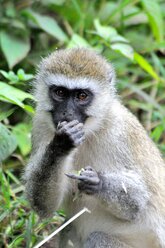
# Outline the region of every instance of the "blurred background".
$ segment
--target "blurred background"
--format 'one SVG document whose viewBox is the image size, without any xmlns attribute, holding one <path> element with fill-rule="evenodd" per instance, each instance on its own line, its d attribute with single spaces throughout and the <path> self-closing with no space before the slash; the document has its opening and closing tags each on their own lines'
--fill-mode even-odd
<svg viewBox="0 0 165 248">
<path fill-rule="evenodd" d="M 31 247 L 62 223 L 66 214 L 61 210 L 55 213 L 53 218 L 41 222 L 35 214 L 31 211 L 23 193 L 24 189 L 21 179 L 23 169 L 27 162 L 31 149 L 31 132 L 32 120 L 35 110 L 35 100 L 31 93 L 32 83 L 39 60 L 53 51 L 60 48 L 83 47 L 88 47 L 102 54 L 113 63 L 117 76 L 117 88 L 121 99 L 128 108 L 138 117 L 150 136 L 165 156 L 165 42 L 164 38 L 165 16 L 165 0 L 159 0 L 54 0 L 0 0 L 0 166 L 0 247 L 21 247 Z M 48 243 L 46 247 L 52 247 Z"/>
</svg>

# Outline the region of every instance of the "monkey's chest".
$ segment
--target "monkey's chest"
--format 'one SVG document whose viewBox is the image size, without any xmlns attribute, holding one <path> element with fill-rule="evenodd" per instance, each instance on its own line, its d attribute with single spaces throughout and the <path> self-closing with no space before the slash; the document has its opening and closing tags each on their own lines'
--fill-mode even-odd
<svg viewBox="0 0 165 248">
<path fill-rule="evenodd" d="M 98 148 L 92 147 L 82 147 L 75 155 L 73 161 L 73 168 L 76 170 L 81 170 L 81 169 L 86 167 L 89 166 L 93 167 L 95 170 L 99 171 L 103 170 L 106 171 L 111 169 L 112 168 L 113 168 L 114 161 L 113 160 L 113 156 L 111 155 L 111 151 L 106 151 L 106 148 L 104 151 L 103 147 Z"/>
</svg>

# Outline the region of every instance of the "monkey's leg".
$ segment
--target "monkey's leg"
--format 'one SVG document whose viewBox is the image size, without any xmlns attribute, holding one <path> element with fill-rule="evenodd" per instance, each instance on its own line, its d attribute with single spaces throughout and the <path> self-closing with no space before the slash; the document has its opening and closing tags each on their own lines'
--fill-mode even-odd
<svg viewBox="0 0 165 248">
<path fill-rule="evenodd" d="M 110 236 L 102 232 L 94 232 L 90 234 L 90 235 L 87 239 L 84 245 L 84 248 L 131 248 L 131 247 L 124 243 L 118 240 L 116 237 Z"/>
<path fill-rule="evenodd" d="M 60 233 L 60 237 L 59 248 L 78 248 L 82 247 L 81 241 L 80 240 L 77 234 L 76 228 L 74 227 L 71 224 L 69 225 Z"/>
</svg>

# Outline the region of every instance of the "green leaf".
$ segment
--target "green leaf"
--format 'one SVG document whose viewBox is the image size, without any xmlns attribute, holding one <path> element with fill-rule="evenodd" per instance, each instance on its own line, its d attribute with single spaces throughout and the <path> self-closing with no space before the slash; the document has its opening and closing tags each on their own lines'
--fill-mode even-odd
<svg viewBox="0 0 165 248">
<path fill-rule="evenodd" d="M 9 216 L 9 210 L 7 209 L 8 210 L 4 210 L 0 216 L 0 222 L 2 222 L 5 218 Z M 1 172 L 0 171 L 0 173 L 1 173 Z M 1 176 L 0 175 L 0 177 L 1 177 Z M 1 181 L 2 181 L 2 180 L 1 179 Z"/>
<path fill-rule="evenodd" d="M 24 31 L 26 31 L 26 27 L 24 23 L 19 20 L 13 19 L 12 20 L 11 26 L 12 26 L 13 28 L 20 29 Z"/>
<path fill-rule="evenodd" d="M 101 25 L 99 20 L 97 19 L 94 20 L 94 25 L 96 29 L 98 35 L 106 40 L 111 42 L 112 43 L 118 42 L 125 43 L 129 43 L 129 41 L 125 38 L 123 36 L 119 35 L 115 28 L 109 26 L 105 26 Z"/>
<path fill-rule="evenodd" d="M 131 89 L 132 92 L 136 92 L 136 94 L 140 96 L 140 98 L 144 99 L 144 101 L 148 104 L 146 109 L 147 111 L 147 107 L 149 110 L 152 106 L 153 107 L 157 109 L 158 109 L 162 116 L 163 114 L 164 116 L 165 112 L 163 106 L 160 105 L 162 104 L 160 104 L 154 99 L 144 91 L 138 86 L 136 85 L 131 84 L 133 83 L 126 82 L 125 85 L 125 87 L 129 87 L 127 88 Z M 142 103 L 138 102 L 139 106 L 140 106 L 140 104 Z M 130 101 L 131 103 L 133 102 L 131 101 Z"/>
<path fill-rule="evenodd" d="M 116 4 L 113 2 L 106 1 L 105 3 L 101 5 L 101 7 L 99 11 L 99 18 L 101 21 L 105 21 L 106 20 L 112 15 L 116 8 Z"/>
<path fill-rule="evenodd" d="M 19 235 L 13 240 L 11 244 L 9 244 L 8 248 L 15 248 L 20 247 L 20 244 L 21 246 L 25 238 L 24 237 L 22 233 L 21 235 Z"/>
<path fill-rule="evenodd" d="M 119 52 L 125 56 L 126 57 L 132 60 L 134 59 L 134 51 L 132 47 L 130 45 L 122 43 L 114 43 L 116 44 L 112 44 L 110 47 L 114 50 Z"/>
<path fill-rule="evenodd" d="M 2 70 L 0 70 L 0 73 L 7 79 L 11 82 L 13 83 L 17 83 L 19 80 L 18 76 L 12 71 L 7 72 Z"/>
<path fill-rule="evenodd" d="M 30 49 L 30 44 L 29 39 L 22 39 L 19 37 L 17 37 L 4 31 L 1 31 L 0 34 L 0 43 L 2 51 L 3 52 L 9 66 L 9 68 L 12 68 L 17 64 L 24 58 L 25 58 Z"/>
<path fill-rule="evenodd" d="M 122 13 L 122 10 L 133 1 L 131 0 L 124 0 L 120 1 L 117 5 L 116 3 L 116 8 L 114 9 L 112 13 L 109 17 L 109 22 L 113 17 L 114 19 L 114 16 L 118 13 Z"/>
<path fill-rule="evenodd" d="M 32 109 L 31 109 L 22 103 L 25 99 L 29 98 L 30 99 L 34 99 L 32 95 L 21 90 L 7 84 L 3 82 L 0 82 L 0 100 L 2 101 L 11 103 L 17 105 L 22 108 L 30 112 L 32 112 Z"/>
<path fill-rule="evenodd" d="M 6 111 L 2 111 L 0 108 L 0 121 L 1 121 L 7 118 L 8 117 L 14 112 L 15 108 L 12 108 Z"/>
<path fill-rule="evenodd" d="M 15 137 L 4 125 L 0 123 L 0 162 L 1 162 L 11 155 L 16 148 L 17 146 L 17 142 Z"/>
<path fill-rule="evenodd" d="M 161 12 L 160 5 L 157 0 L 141 0 L 145 10 L 148 16 L 151 28 L 152 28 L 153 33 L 155 37 L 158 42 L 163 41 L 164 30 L 163 17 Z"/>
<path fill-rule="evenodd" d="M 161 126 L 157 126 L 153 131 L 151 134 L 151 138 L 156 142 L 158 142 L 162 135 L 164 131 L 164 127 L 160 125 Z"/>
<path fill-rule="evenodd" d="M 0 70 L 0 72 L 4 77 L 10 81 L 10 83 L 15 84 L 19 82 L 20 81 L 27 81 L 33 79 L 33 75 L 31 74 L 26 74 L 24 70 L 22 69 L 18 69 L 17 74 L 16 74 L 12 71 L 7 72 L 3 70 Z"/>
<path fill-rule="evenodd" d="M 161 60 L 161 57 L 159 58 L 160 57 L 155 54 L 157 53 L 153 53 L 151 54 L 154 65 L 155 68 L 157 72 L 161 73 L 164 78 L 165 78 L 165 68 Z"/>
<path fill-rule="evenodd" d="M 76 46 L 89 48 L 90 46 L 88 42 L 80 36 L 77 34 L 73 34 L 73 35 L 67 47 L 69 48 L 76 47 Z"/>
<path fill-rule="evenodd" d="M 0 72 L 5 78 L 9 80 L 9 75 L 6 71 L 2 70 L 0 70 Z"/>
<path fill-rule="evenodd" d="M 63 4 L 65 4 L 63 3 L 67 0 L 50 0 L 44 1 L 46 0 L 41 0 L 43 5 L 49 5 L 50 4 L 55 5 L 59 5 L 59 6 Z"/>
<path fill-rule="evenodd" d="M 51 17 L 43 15 L 41 15 L 32 11 L 28 10 L 25 12 L 24 12 L 27 16 L 31 18 L 40 28 L 60 41 L 64 42 L 68 40 L 68 38 L 67 36 L 57 23 L 56 20 Z"/>
<path fill-rule="evenodd" d="M 9 80 L 12 82 L 16 83 L 20 80 L 19 79 L 16 74 L 12 71 L 9 71 L 8 74 L 9 76 Z"/>
<path fill-rule="evenodd" d="M 121 42 L 122 43 L 129 43 L 127 39 L 122 36 L 117 34 L 118 35 L 116 35 L 112 37 L 111 36 L 110 42 L 111 40 L 111 43 Z"/>
<path fill-rule="evenodd" d="M 30 217 L 29 215 L 28 222 L 26 224 L 26 231 L 25 236 L 26 234 L 26 239 L 27 247 L 30 247 L 31 245 L 30 246 L 32 238 L 32 233 L 33 227 L 35 223 L 35 216 L 33 212 L 31 212 Z"/>
<path fill-rule="evenodd" d="M 12 181 L 20 186 L 21 184 L 20 180 L 18 180 L 17 176 L 16 176 L 9 170 L 5 170 L 5 172 Z"/>
<path fill-rule="evenodd" d="M 31 144 L 30 133 L 30 129 L 29 125 L 28 125 L 24 123 L 21 123 L 17 125 L 13 128 L 12 134 L 13 133 L 17 139 L 18 146 L 23 156 L 24 154 L 24 156 L 28 155 L 31 149 Z"/>
<path fill-rule="evenodd" d="M 22 108 L 24 107 L 24 104 L 22 102 L 15 98 L 11 96 L 8 96 L 8 97 L 4 95 L 6 94 L 2 95 L 0 94 L 0 101 L 6 102 L 17 105 Z"/>
<path fill-rule="evenodd" d="M 132 47 L 127 43 L 129 43 L 127 39 L 126 39 L 122 36 L 117 33 L 116 29 L 112 28 L 114 27 L 105 26 L 101 25 L 99 20 L 97 19 L 94 20 L 94 25 L 96 29 L 98 35 L 107 41 L 107 46 L 112 47 L 110 48 L 118 52 L 119 52 L 129 59 L 133 60 L 134 55 L 134 51 Z"/>
<path fill-rule="evenodd" d="M 6 84 L 8 83 L 0 82 L 0 95 L 10 98 L 11 97 L 16 99 L 22 102 L 23 101 L 27 98 L 32 99 L 34 99 L 32 95 L 21 90 L 16 88 L 16 87 Z"/>
<path fill-rule="evenodd" d="M 11 209 L 11 204 L 12 206 L 11 199 L 11 190 L 10 185 L 8 179 L 4 173 L 3 174 L 2 166 L 0 169 L 0 179 L 1 191 L 1 195 L 2 195 L 4 200 L 3 202 L 3 206 L 0 207 L 3 207 L 4 210 L 7 210 Z"/>
<path fill-rule="evenodd" d="M 25 74 L 25 73 L 23 69 L 19 69 L 17 72 L 17 75 L 20 81 L 21 79 L 23 82 Z"/>
<path fill-rule="evenodd" d="M 147 61 L 144 57 L 139 54 L 135 52 L 134 53 L 134 60 L 149 74 L 154 78 L 157 80 L 159 80 L 159 76 L 157 74 L 154 70 L 153 68 Z"/>
<path fill-rule="evenodd" d="M 32 106 L 24 104 L 24 110 L 25 110 L 30 113 L 33 114 L 35 113 L 34 108 Z"/>
<path fill-rule="evenodd" d="M 30 80 L 33 79 L 33 75 L 31 74 L 25 74 L 25 71 L 23 69 L 19 69 L 17 72 L 17 77 L 18 75 L 19 80 L 24 81 Z"/>
<path fill-rule="evenodd" d="M 112 28 L 114 27 L 105 26 L 101 25 L 99 20 L 97 19 L 94 20 L 94 25 L 96 29 L 98 35 L 105 39 L 105 40 L 109 40 L 113 38 L 118 35 L 116 29 Z"/>
</svg>

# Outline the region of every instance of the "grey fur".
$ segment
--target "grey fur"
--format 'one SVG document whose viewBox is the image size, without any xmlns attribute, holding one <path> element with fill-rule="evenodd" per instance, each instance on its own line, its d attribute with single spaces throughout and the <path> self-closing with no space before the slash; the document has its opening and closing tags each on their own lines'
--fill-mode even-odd
<svg viewBox="0 0 165 248">
<path fill-rule="evenodd" d="M 91 210 L 91 214 L 85 214 L 74 222 L 71 230 L 76 230 L 73 235 L 63 234 L 61 243 L 63 247 L 67 247 L 69 237 L 75 248 L 111 247 L 116 248 L 137 248 L 141 247 L 146 248 L 165 248 L 165 168 L 164 163 L 159 152 L 138 121 L 120 102 L 115 94 L 115 89 L 111 92 L 113 85 L 109 85 L 108 71 L 105 71 L 105 75 L 102 81 L 98 76 L 98 72 L 93 72 L 94 62 L 92 66 L 91 78 L 87 69 L 91 69 L 85 67 L 85 78 L 88 78 L 88 84 L 96 85 L 95 97 L 90 107 L 86 110 L 89 117 L 83 126 L 82 140 L 76 139 L 72 135 L 68 134 L 75 142 L 73 147 L 57 156 L 59 149 L 51 149 L 51 145 L 58 131 L 54 126 L 52 121 L 51 114 L 47 111 L 52 107 L 49 100 L 47 86 L 42 75 L 53 75 L 53 71 L 58 65 L 58 78 L 60 77 L 59 71 L 64 71 L 66 75 L 62 75 L 63 81 L 67 78 L 67 85 L 76 87 L 77 78 L 73 76 L 78 74 L 78 64 L 71 66 L 73 71 L 76 66 L 76 72 L 71 73 L 71 77 L 72 85 L 70 85 L 68 72 L 72 63 L 69 59 L 70 54 L 74 53 L 78 58 L 80 50 L 82 55 L 84 52 L 83 62 L 85 65 L 85 59 L 89 57 L 88 64 L 92 60 L 93 52 L 88 54 L 88 50 L 75 49 L 66 52 L 67 70 L 61 70 L 59 66 L 65 66 L 65 52 L 62 50 L 62 60 L 53 64 L 56 59 L 56 52 L 44 61 L 38 76 L 35 87 L 38 101 L 33 126 L 33 151 L 28 165 L 25 171 L 26 193 L 33 209 L 42 217 L 51 216 L 59 208 L 64 208 L 67 212 L 69 218 L 85 206 Z M 80 175 L 80 180 L 69 178 L 64 174 L 70 175 L 75 170 L 79 170 L 87 166 L 91 166 L 94 172 L 88 172 Z M 104 70 L 103 65 L 107 64 L 106 69 L 111 68 L 106 61 L 95 55 L 97 59 L 97 66 L 103 74 Z M 84 185 L 79 186 L 81 191 L 77 198 L 73 200 L 78 189 L 78 182 Z M 81 81 L 83 71 L 81 71 L 81 76 L 78 78 L 79 86 Z M 81 58 L 79 58 L 77 63 L 81 63 Z M 57 55 L 60 56 L 60 50 Z M 46 155 L 48 159 L 45 160 Z"/>
<path fill-rule="evenodd" d="M 123 172 L 119 173 L 112 173 L 102 174 L 101 176 L 103 183 L 101 191 L 99 193 L 99 198 L 108 206 L 109 210 L 111 210 L 112 214 L 121 219 L 131 221 L 131 220 L 135 220 L 141 213 L 143 214 L 145 209 L 146 209 L 149 198 L 149 195 L 147 191 L 147 186 L 146 188 L 145 184 L 142 179 L 140 179 L 138 175 L 133 172 L 127 171 L 129 172 Z"/>
<path fill-rule="evenodd" d="M 107 234 L 100 232 L 94 232 L 90 234 L 86 242 L 85 243 L 84 248 L 131 248 L 130 246 L 126 245 L 122 242 L 121 242 L 116 238 L 112 236 L 108 236 Z"/>
</svg>

